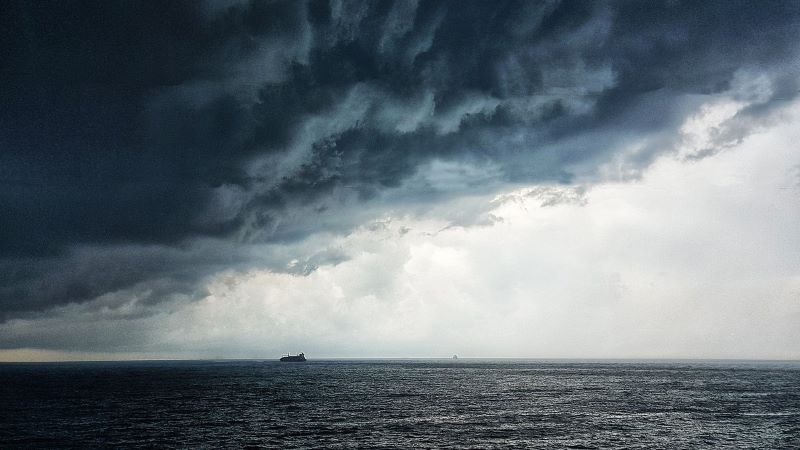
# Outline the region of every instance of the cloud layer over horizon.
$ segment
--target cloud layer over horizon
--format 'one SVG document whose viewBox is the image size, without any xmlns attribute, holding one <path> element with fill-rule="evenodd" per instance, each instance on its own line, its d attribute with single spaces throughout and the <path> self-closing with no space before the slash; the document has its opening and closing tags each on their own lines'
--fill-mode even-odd
<svg viewBox="0 0 800 450">
<path fill-rule="evenodd" d="M 359 321 L 370 316 L 388 336 L 413 335 L 428 295 L 466 301 L 438 306 L 431 318 L 473 305 L 475 315 L 485 315 L 503 297 L 495 324 L 508 317 L 539 317 L 531 296 L 501 292 L 525 274 L 508 266 L 500 275 L 463 287 L 463 295 L 408 291 L 436 285 L 419 281 L 433 266 L 408 279 L 408 264 L 435 264 L 440 255 L 425 245 L 466 233 L 446 247 L 464 260 L 439 275 L 459 287 L 459 269 L 480 281 L 494 252 L 520 251 L 521 264 L 547 265 L 523 258 L 526 253 L 575 258 L 563 271 L 589 271 L 583 289 L 603 291 L 611 275 L 594 264 L 603 257 L 586 251 L 595 244 L 542 228 L 539 219 L 579 235 L 597 233 L 604 213 L 618 212 L 614 197 L 643 209 L 635 189 L 669 160 L 671 176 L 654 184 L 679 196 L 685 174 L 716 179 L 728 153 L 754 155 L 750 136 L 779 132 L 759 157 L 736 167 L 771 167 L 782 180 L 799 167 L 796 149 L 785 149 L 800 87 L 800 5 L 793 2 L 537 2 L 169 2 L 66 2 L 50 3 L 7 2 L 0 14 L 0 221 L 0 349 L 37 348 L 62 351 L 227 354 L 255 354 L 258 340 L 273 349 L 304 336 L 326 354 L 345 354 L 349 350 L 321 344 L 327 339 L 371 340 L 390 354 L 412 353 L 431 341 L 456 342 L 463 333 L 490 333 L 466 319 L 461 325 L 433 324 L 415 340 L 379 339 Z M 791 254 L 800 250 L 797 241 L 782 233 L 787 243 L 750 249 L 752 261 L 760 261 L 784 278 L 772 284 L 754 275 L 749 293 L 737 301 L 718 284 L 730 273 L 708 274 L 719 293 L 704 308 L 769 296 L 781 313 L 796 314 Z M 696 218 L 699 236 L 718 228 L 703 219 L 723 220 L 750 240 L 769 230 L 771 221 L 748 223 L 758 204 L 742 197 L 738 215 L 724 208 L 725 200 L 711 194 L 689 210 L 656 195 L 650 200 Z M 626 245 L 650 248 L 646 239 L 635 244 L 636 233 L 662 229 L 664 252 L 693 252 L 680 242 L 689 225 L 645 208 L 629 242 L 617 242 L 618 228 L 603 241 L 604 252 Z M 585 315 L 631 312 L 640 306 L 628 304 L 601 311 L 580 303 L 583 293 L 570 290 L 548 294 L 560 324 L 579 323 Z M 240 317 L 260 317 L 274 333 L 219 334 L 205 311 L 210 301 Z M 650 271 L 624 290 L 665 303 L 708 294 L 690 273 L 672 274 L 662 297 L 640 290 Z M 796 224 L 798 179 L 780 182 L 783 195 L 770 199 L 786 228 Z M 482 237 L 491 241 L 509 221 L 531 223 L 515 231 L 528 238 L 471 253 Z M 315 336 L 284 332 L 298 317 L 276 318 L 276 308 L 317 317 Z M 597 355 L 639 354 L 635 348 L 606 343 Z M 338 307 L 308 298 L 337 290 L 341 288 Z M 519 292 L 547 292 L 560 284 L 521 284 Z M 508 342 L 536 340 L 510 324 Z M 527 204 L 526 215 L 510 214 L 498 204 Z M 797 348 L 777 343 L 770 355 L 797 355 Z M 759 178 L 751 186 L 773 194 L 776 186 Z M 557 347 L 562 354 L 579 354 L 580 343 Z M 407 317 L 391 328 L 381 314 Z M 664 271 L 681 258 L 663 255 Z M 555 219 L 540 211 L 573 211 Z M 629 331 L 629 322 L 600 321 Z M 787 329 L 775 336 L 778 341 L 797 334 Z M 746 242 L 728 241 L 721 254 Z M 624 259 L 627 265 L 647 259 L 640 255 Z M 559 242 L 543 250 L 538 239 Z M 372 351 L 354 342 L 352 352 Z M 228 316 L 223 328 L 241 323 Z M 427 247 L 433 254 L 408 256 Z"/>
</svg>

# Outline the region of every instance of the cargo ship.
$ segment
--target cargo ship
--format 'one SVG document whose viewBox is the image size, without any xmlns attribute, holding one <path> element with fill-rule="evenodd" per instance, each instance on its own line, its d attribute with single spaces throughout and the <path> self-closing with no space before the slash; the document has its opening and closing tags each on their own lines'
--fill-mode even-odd
<svg viewBox="0 0 800 450">
<path fill-rule="evenodd" d="M 287 356 L 281 357 L 280 360 L 282 362 L 305 362 L 306 360 L 303 352 L 298 354 L 299 355 L 293 356 L 288 353 L 287 352 Z"/>
</svg>

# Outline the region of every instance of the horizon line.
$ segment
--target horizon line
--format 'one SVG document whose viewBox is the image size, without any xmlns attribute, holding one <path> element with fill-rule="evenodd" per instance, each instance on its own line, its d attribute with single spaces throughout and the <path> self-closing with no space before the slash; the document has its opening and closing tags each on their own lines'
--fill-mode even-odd
<svg viewBox="0 0 800 450">
<path fill-rule="evenodd" d="M 377 357 L 373 356 L 357 357 L 352 356 L 338 357 L 323 356 L 315 358 L 308 358 L 306 362 L 345 361 L 396 361 L 400 360 L 409 361 L 485 361 L 489 360 L 502 361 L 578 362 L 713 362 L 800 363 L 800 359 L 750 358 L 687 357 L 520 357 L 498 356 L 460 356 L 456 358 L 443 356 L 405 356 L 401 357 L 383 356 Z M 246 361 L 279 362 L 279 357 L 250 357 L 234 358 L 222 357 L 218 358 L 131 358 L 115 359 L 111 358 L 81 359 L 5 360 L 0 360 L 0 364 L 70 363 L 128 362 L 183 362 Z"/>
</svg>

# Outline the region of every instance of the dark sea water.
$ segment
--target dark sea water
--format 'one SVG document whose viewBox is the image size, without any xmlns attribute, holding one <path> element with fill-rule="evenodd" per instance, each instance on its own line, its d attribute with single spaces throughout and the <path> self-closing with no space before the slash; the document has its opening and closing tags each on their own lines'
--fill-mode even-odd
<svg viewBox="0 0 800 450">
<path fill-rule="evenodd" d="M 489 360 L 463 361 L 410 360 L 388 361 L 310 361 L 306 363 L 235 361 L 0 364 L 0 442 L 2 447 L 248 447 L 293 448 L 411 447 L 632 448 L 800 448 L 800 363 L 680 362 L 635 363 Z"/>
</svg>

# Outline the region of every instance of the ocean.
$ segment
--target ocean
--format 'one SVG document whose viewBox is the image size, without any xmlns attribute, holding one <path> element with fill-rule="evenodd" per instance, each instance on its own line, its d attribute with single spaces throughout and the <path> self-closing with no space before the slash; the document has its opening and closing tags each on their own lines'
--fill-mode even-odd
<svg viewBox="0 0 800 450">
<path fill-rule="evenodd" d="M 644 362 L 497 360 L 310 360 L 305 363 L 280 363 L 276 361 L 178 361 L 0 364 L 0 447 L 51 448 L 69 447 L 284 448 L 576 448 L 800 448 L 800 362 L 725 362 Z"/>
</svg>

